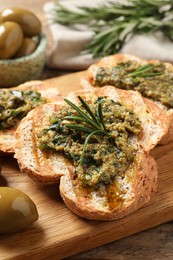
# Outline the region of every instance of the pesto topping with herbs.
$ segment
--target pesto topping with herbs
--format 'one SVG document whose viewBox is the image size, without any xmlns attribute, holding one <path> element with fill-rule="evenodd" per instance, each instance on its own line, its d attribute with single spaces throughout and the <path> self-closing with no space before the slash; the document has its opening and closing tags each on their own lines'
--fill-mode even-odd
<svg viewBox="0 0 173 260">
<path fill-rule="evenodd" d="M 53 114 L 50 119 L 50 126 L 39 131 L 38 136 L 38 141 L 41 149 L 51 150 L 61 154 L 71 161 L 75 168 L 74 179 L 78 178 L 82 185 L 86 187 L 92 187 L 97 188 L 100 183 L 108 185 L 118 176 L 124 177 L 125 172 L 134 159 L 137 149 L 132 142 L 133 137 L 139 135 L 141 131 L 141 123 L 131 110 L 127 109 L 119 103 L 104 97 L 99 97 L 96 101 L 89 106 L 90 110 L 86 109 L 85 108 L 83 103 L 78 107 L 85 115 L 94 120 L 95 119 L 100 123 L 101 129 L 94 132 L 96 125 L 88 124 L 86 119 L 82 121 L 80 114 L 77 110 L 70 106 L 62 106 L 59 111 Z M 69 122 L 70 118 L 77 119 Z M 90 114 L 85 110 L 92 111 Z M 99 110 L 101 106 L 101 113 Z M 85 143 L 86 145 L 84 150 Z"/>
<path fill-rule="evenodd" d="M 157 65 L 149 64 L 144 66 L 140 66 L 136 61 L 129 61 L 127 62 L 120 62 L 114 67 L 110 68 L 106 68 L 100 67 L 97 72 L 94 84 L 98 86 L 112 85 L 118 88 L 129 90 L 134 90 L 138 91 L 145 97 L 152 99 L 152 100 L 161 102 L 164 105 L 169 108 L 173 108 L 173 72 L 168 72 L 165 67 L 165 65 L 160 63 Z"/>
<path fill-rule="evenodd" d="M 40 93 L 35 91 L 27 91 L 11 90 L 1 89 L 0 92 L 0 130 L 7 129 L 8 129 L 18 124 L 19 121 L 25 116 L 26 116 L 29 111 L 45 102 L 42 98 Z"/>
</svg>

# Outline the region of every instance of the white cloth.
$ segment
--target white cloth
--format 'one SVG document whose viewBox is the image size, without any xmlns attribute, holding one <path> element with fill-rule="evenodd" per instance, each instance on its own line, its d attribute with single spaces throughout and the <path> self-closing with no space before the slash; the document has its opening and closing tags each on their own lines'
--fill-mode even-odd
<svg viewBox="0 0 173 260">
<path fill-rule="evenodd" d="M 85 69 L 95 61 L 90 54 L 85 55 L 81 55 L 81 51 L 85 49 L 85 45 L 90 41 L 94 33 L 88 29 L 87 26 L 80 25 L 79 24 L 77 28 L 81 30 L 74 29 L 58 24 L 52 24 L 50 21 L 49 25 L 52 39 L 51 47 L 47 56 L 47 65 L 52 68 L 68 69 L 73 70 L 80 70 Z M 147 59 L 158 59 L 164 61 L 173 62 L 173 43 L 166 38 L 161 32 L 156 35 L 134 35 L 123 47 L 120 52 L 123 53 L 133 54 L 142 58 Z M 66 0 L 60 1 L 60 3 L 72 10 L 75 10 L 78 5 L 94 6 L 98 6 L 103 1 L 97 0 L 92 1 L 88 0 L 79 1 L 81 0 L 72 0 L 64 1 Z M 54 9 L 54 2 L 49 2 L 44 5 L 44 11 L 49 22 L 50 20 L 50 10 Z"/>
</svg>

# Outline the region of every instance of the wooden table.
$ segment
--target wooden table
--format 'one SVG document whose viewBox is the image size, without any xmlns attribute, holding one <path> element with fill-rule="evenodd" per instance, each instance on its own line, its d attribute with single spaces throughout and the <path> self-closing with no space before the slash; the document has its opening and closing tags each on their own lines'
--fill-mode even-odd
<svg viewBox="0 0 173 260">
<path fill-rule="evenodd" d="M 173 222 L 169 222 L 169 223 L 161 225 L 157 227 L 137 234 L 105 245 L 89 251 L 67 258 L 70 260 L 93 259 L 104 259 L 109 260 L 113 259 L 117 260 L 122 259 L 122 260 L 137 259 L 168 259 L 173 260 Z M 48 1 L 44 0 L 9 0 L 1 1 L 0 5 L 0 9 L 10 6 L 18 6 L 22 7 L 27 8 L 35 12 L 41 19 L 46 30 L 46 23 L 45 18 L 43 14 L 42 8 L 44 3 Z M 46 67 L 45 68 L 40 78 L 40 79 L 44 79 L 49 78 L 60 75 L 68 72 L 53 70 Z M 46 31 L 49 38 L 49 33 L 50 32 Z"/>
</svg>

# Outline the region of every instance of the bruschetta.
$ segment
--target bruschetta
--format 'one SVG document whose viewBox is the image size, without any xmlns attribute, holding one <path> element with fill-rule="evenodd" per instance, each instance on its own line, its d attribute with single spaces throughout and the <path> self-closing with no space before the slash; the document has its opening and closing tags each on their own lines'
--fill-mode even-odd
<svg viewBox="0 0 173 260">
<path fill-rule="evenodd" d="M 49 86 L 41 81 L 29 81 L 14 88 L 0 89 L 0 153 L 5 154 L 14 154 L 14 144 L 15 142 L 14 133 L 21 119 L 32 109 L 41 104 L 58 100 L 61 98 L 57 87 Z"/>
<path fill-rule="evenodd" d="M 80 217 L 97 220 L 113 220 L 123 217 L 136 210 L 149 201 L 151 194 L 156 191 L 157 185 L 157 168 L 155 160 L 149 154 L 150 150 L 158 143 L 167 130 L 167 118 L 163 117 L 160 109 L 153 103 L 153 111 L 159 116 L 157 121 L 149 106 L 138 92 L 121 90 L 109 86 L 101 88 L 91 88 L 87 90 L 81 90 L 75 93 L 70 93 L 64 101 L 41 105 L 29 112 L 27 116 L 23 118 L 16 131 L 15 157 L 17 160 L 21 171 L 26 173 L 35 181 L 47 184 L 60 183 L 60 193 L 67 207 Z"/>
<path fill-rule="evenodd" d="M 163 62 L 156 60 L 143 60 L 133 55 L 127 54 L 117 54 L 102 58 L 99 62 L 90 66 L 87 71 L 84 78 L 82 80 L 82 86 L 87 84 L 84 82 L 87 81 L 93 86 L 96 87 L 100 87 L 110 85 L 120 89 L 131 90 L 139 91 L 143 96 L 158 105 L 164 112 L 169 121 L 169 125 L 168 132 L 163 137 L 159 143 L 163 144 L 167 143 L 173 140 L 173 65 L 169 63 Z"/>
</svg>

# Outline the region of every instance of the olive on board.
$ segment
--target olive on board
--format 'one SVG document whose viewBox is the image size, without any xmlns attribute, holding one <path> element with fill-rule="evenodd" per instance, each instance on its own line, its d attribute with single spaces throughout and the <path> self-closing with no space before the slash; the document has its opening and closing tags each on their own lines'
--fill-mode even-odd
<svg viewBox="0 0 173 260">
<path fill-rule="evenodd" d="M 23 33 L 21 27 L 17 23 L 11 22 L 5 22 L 1 24 L 0 25 L 0 59 L 8 59 L 10 58 L 17 52 L 21 45 L 23 40 Z"/>
<path fill-rule="evenodd" d="M 23 40 L 22 44 L 20 48 L 14 56 L 14 58 L 19 58 L 25 56 L 26 56 L 32 53 L 36 50 L 37 46 L 36 40 L 35 42 L 32 38 L 27 38 L 26 36 Z"/>
<path fill-rule="evenodd" d="M 0 15 L 1 17 L 1 21 L 3 22 L 8 21 L 12 21 L 18 23 L 22 28 L 24 35 L 30 37 L 40 34 L 41 30 L 41 23 L 40 21 L 35 14 L 28 10 L 15 7 L 11 8 L 7 8 L 2 11 Z"/>
<path fill-rule="evenodd" d="M 30 198 L 29 196 L 28 196 L 20 190 L 8 187 L 0 187 L 0 234 L 10 233 L 19 231 L 25 228 L 38 219 L 38 214 L 37 209 L 34 203 Z"/>
</svg>

